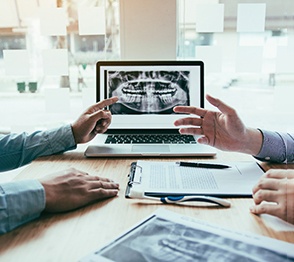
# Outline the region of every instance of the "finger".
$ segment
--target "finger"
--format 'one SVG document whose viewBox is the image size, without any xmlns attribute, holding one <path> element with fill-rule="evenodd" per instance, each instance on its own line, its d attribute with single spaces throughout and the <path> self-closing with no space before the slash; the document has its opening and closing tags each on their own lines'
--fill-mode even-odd
<svg viewBox="0 0 294 262">
<path fill-rule="evenodd" d="M 267 171 L 263 176 L 263 177 L 267 178 L 282 179 L 287 178 L 287 172 L 285 170 L 281 170 L 277 169 L 275 170 L 271 169 Z"/>
<path fill-rule="evenodd" d="M 216 107 L 223 113 L 230 115 L 236 114 L 236 113 L 235 109 L 231 107 L 226 104 L 221 100 L 213 97 L 207 94 L 206 97 L 207 101 L 211 104 Z"/>
<path fill-rule="evenodd" d="M 99 123 L 99 120 L 97 123 L 94 129 L 94 133 L 96 134 L 101 133 L 107 132 L 106 131 L 110 125 L 111 121 L 103 120 Z"/>
<path fill-rule="evenodd" d="M 93 190 L 92 189 L 91 195 L 93 200 L 97 200 L 105 198 L 113 197 L 117 195 L 119 191 L 117 190 L 119 189 L 106 189 L 101 188 Z"/>
<path fill-rule="evenodd" d="M 105 126 L 109 126 L 111 122 L 111 115 L 109 118 L 103 119 L 101 121 L 100 126 L 105 127 Z"/>
<path fill-rule="evenodd" d="M 257 184 L 253 187 L 252 192 L 255 193 L 259 190 L 265 189 L 272 190 L 278 190 L 280 187 L 280 181 L 275 179 L 265 179 L 263 178 L 259 180 Z"/>
<path fill-rule="evenodd" d="M 94 121 L 99 122 L 96 124 L 101 124 L 102 120 L 111 121 L 112 116 L 111 116 L 110 112 L 102 110 L 98 110 L 100 111 L 95 111 L 95 112 L 91 114 L 92 121 Z"/>
<path fill-rule="evenodd" d="M 106 132 L 107 128 L 99 128 L 101 129 L 96 129 L 94 133 L 94 134 L 98 135 L 96 134 L 102 134 Z"/>
<path fill-rule="evenodd" d="M 119 184 L 114 182 L 96 181 L 98 180 L 89 182 L 90 184 L 89 189 L 93 189 L 95 190 L 100 188 L 109 189 L 117 189 L 119 188 Z"/>
<path fill-rule="evenodd" d="M 106 99 L 99 102 L 94 105 L 93 108 L 97 111 L 102 109 L 108 106 L 117 102 L 118 101 L 118 97 L 112 97 L 107 99 Z"/>
<path fill-rule="evenodd" d="M 260 190 L 253 194 L 253 199 L 255 203 L 255 204 L 259 204 L 264 201 L 269 202 L 277 202 L 279 197 L 279 194 L 278 196 L 277 191 L 267 190 Z"/>
<path fill-rule="evenodd" d="M 104 128 L 109 126 L 111 122 L 110 119 L 99 119 L 101 120 L 97 121 L 95 128 L 97 131 L 101 129 L 105 129 Z"/>
<path fill-rule="evenodd" d="M 96 181 L 111 182 L 115 182 L 111 179 L 97 176 L 90 176 L 89 179 L 91 181 Z"/>
<path fill-rule="evenodd" d="M 207 110 L 201 108 L 188 106 L 177 106 L 173 108 L 173 110 L 175 113 L 192 114 L 197 115 L 201 117 L 204 117 L 207 111 Z"/>
<path fill-rule="evenodd" d="M 180 128 L 179 130 L 180 134 L 187 135 L 202 135 L 203 133 L 203 132 L 202 128 Z"/>
<path fill-rule="evenodd" d="M 176 126 L 182 126 L 186 125 L 187 126 L 189 125 L 194 126 L 198 126 L 202 125 L 202 119 L 193 117 L 190 117 L 186 118 L 182 118 L 175 121 L 174 124 Z"/>
<path fill-rule="evenodd" d="M 280 211 L 280 207 L 277 205 L 276 204 L 262 203 L 262 204 L 254 206 L 251 207 L 250 210 L 252 213 L 257 214 L 267 214 L 275 216 L 281 217 Z"/>
<path fill-rule="evenodd" d="M 206 136 L 201 136 L 203 137 L 199 137 L 197 140 L 198 143 L 201 144 L 207 144 L 208 145 L 209 144 L 209 140 Z"/>
</svg>

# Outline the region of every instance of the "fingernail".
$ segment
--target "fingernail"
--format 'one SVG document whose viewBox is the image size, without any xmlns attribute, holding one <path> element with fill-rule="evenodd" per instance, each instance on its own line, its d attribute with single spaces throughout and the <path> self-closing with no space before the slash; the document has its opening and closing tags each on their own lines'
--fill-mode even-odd
<svg viewBox="0 0 294 262">
<path fill-rule="evenodd" d="M 198 143 L 203 144 L 208 144 L 208 143 L 207 139 L 202 137 L 203 138 L 199 138 L 198 141 Z"/>
</svg>

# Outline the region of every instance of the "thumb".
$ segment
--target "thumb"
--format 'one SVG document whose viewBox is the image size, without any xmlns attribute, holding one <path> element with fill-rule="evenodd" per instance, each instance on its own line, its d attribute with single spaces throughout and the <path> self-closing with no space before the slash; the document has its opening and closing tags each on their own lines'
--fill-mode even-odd
<svg viewBox="0 0 294 262">
<path fill-rule="evenodd" d="M 203 144 L 208 144 L 209 142 L 207 137 L 203 136 L 197 139 L 197 141 L 198 143 Z"/>
<path fill-rule="evenodd" d="M 98 121 L 102 119 L 110 119 L 111 117 L 111 113 L 108 111 L 102 110 L 98 110 L 100 111 L 97 111 L 91 114 L 91 118 L 97 122 Z"/>
<path fill-rule="evenodd" d="M 206 97 L 207 101 L 211 104 L 219 109 L 222 113 L 227 114 L 235 114 L 235 109 L 234 109 L 226 104 L 221 100 L 211 96 L 207 94 Z"/>
</svg>

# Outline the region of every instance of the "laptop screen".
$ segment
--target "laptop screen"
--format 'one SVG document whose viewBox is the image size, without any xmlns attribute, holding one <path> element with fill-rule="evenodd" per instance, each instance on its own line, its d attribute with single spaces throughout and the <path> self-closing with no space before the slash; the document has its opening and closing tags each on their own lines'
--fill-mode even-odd
<svg viewBox="0 0 294 262">
<path fill-rule="evenodd" d="M 199 61 L 99 61 L 97 64 L 96 80 L 97 90 L 97 102 L 116 95 L 119 99 L 117 103 L 108 107 L 112 114 L 112 122 L 109 128 L 120 129 L 175 129 L 173 122 L 182 116 L 173 112 L 173 108 L 178 105 L 203 107 L 204 103 L 204 67 L 203 62 Z"/>
</svg>

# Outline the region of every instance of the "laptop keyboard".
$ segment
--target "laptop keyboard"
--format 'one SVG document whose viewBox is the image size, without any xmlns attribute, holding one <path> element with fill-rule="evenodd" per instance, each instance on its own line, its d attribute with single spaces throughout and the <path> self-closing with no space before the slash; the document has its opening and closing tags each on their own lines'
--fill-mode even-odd
<svg viewBox="0 0 294 262">
<path fill-rule="evenodd" d="M 120 135 L 117 134 L 113 135 L 108 135 L 107 139 L 106 139 L 105 143 L 110 144 L 163 144 L 161 143 L 168 144 L 195 144 L 196 142 L 193 136 L 191 135 L 169 134 L 145 134 L 141 135 L 137 134 L 138 135 L 134 134 Z"/>
</svg>

